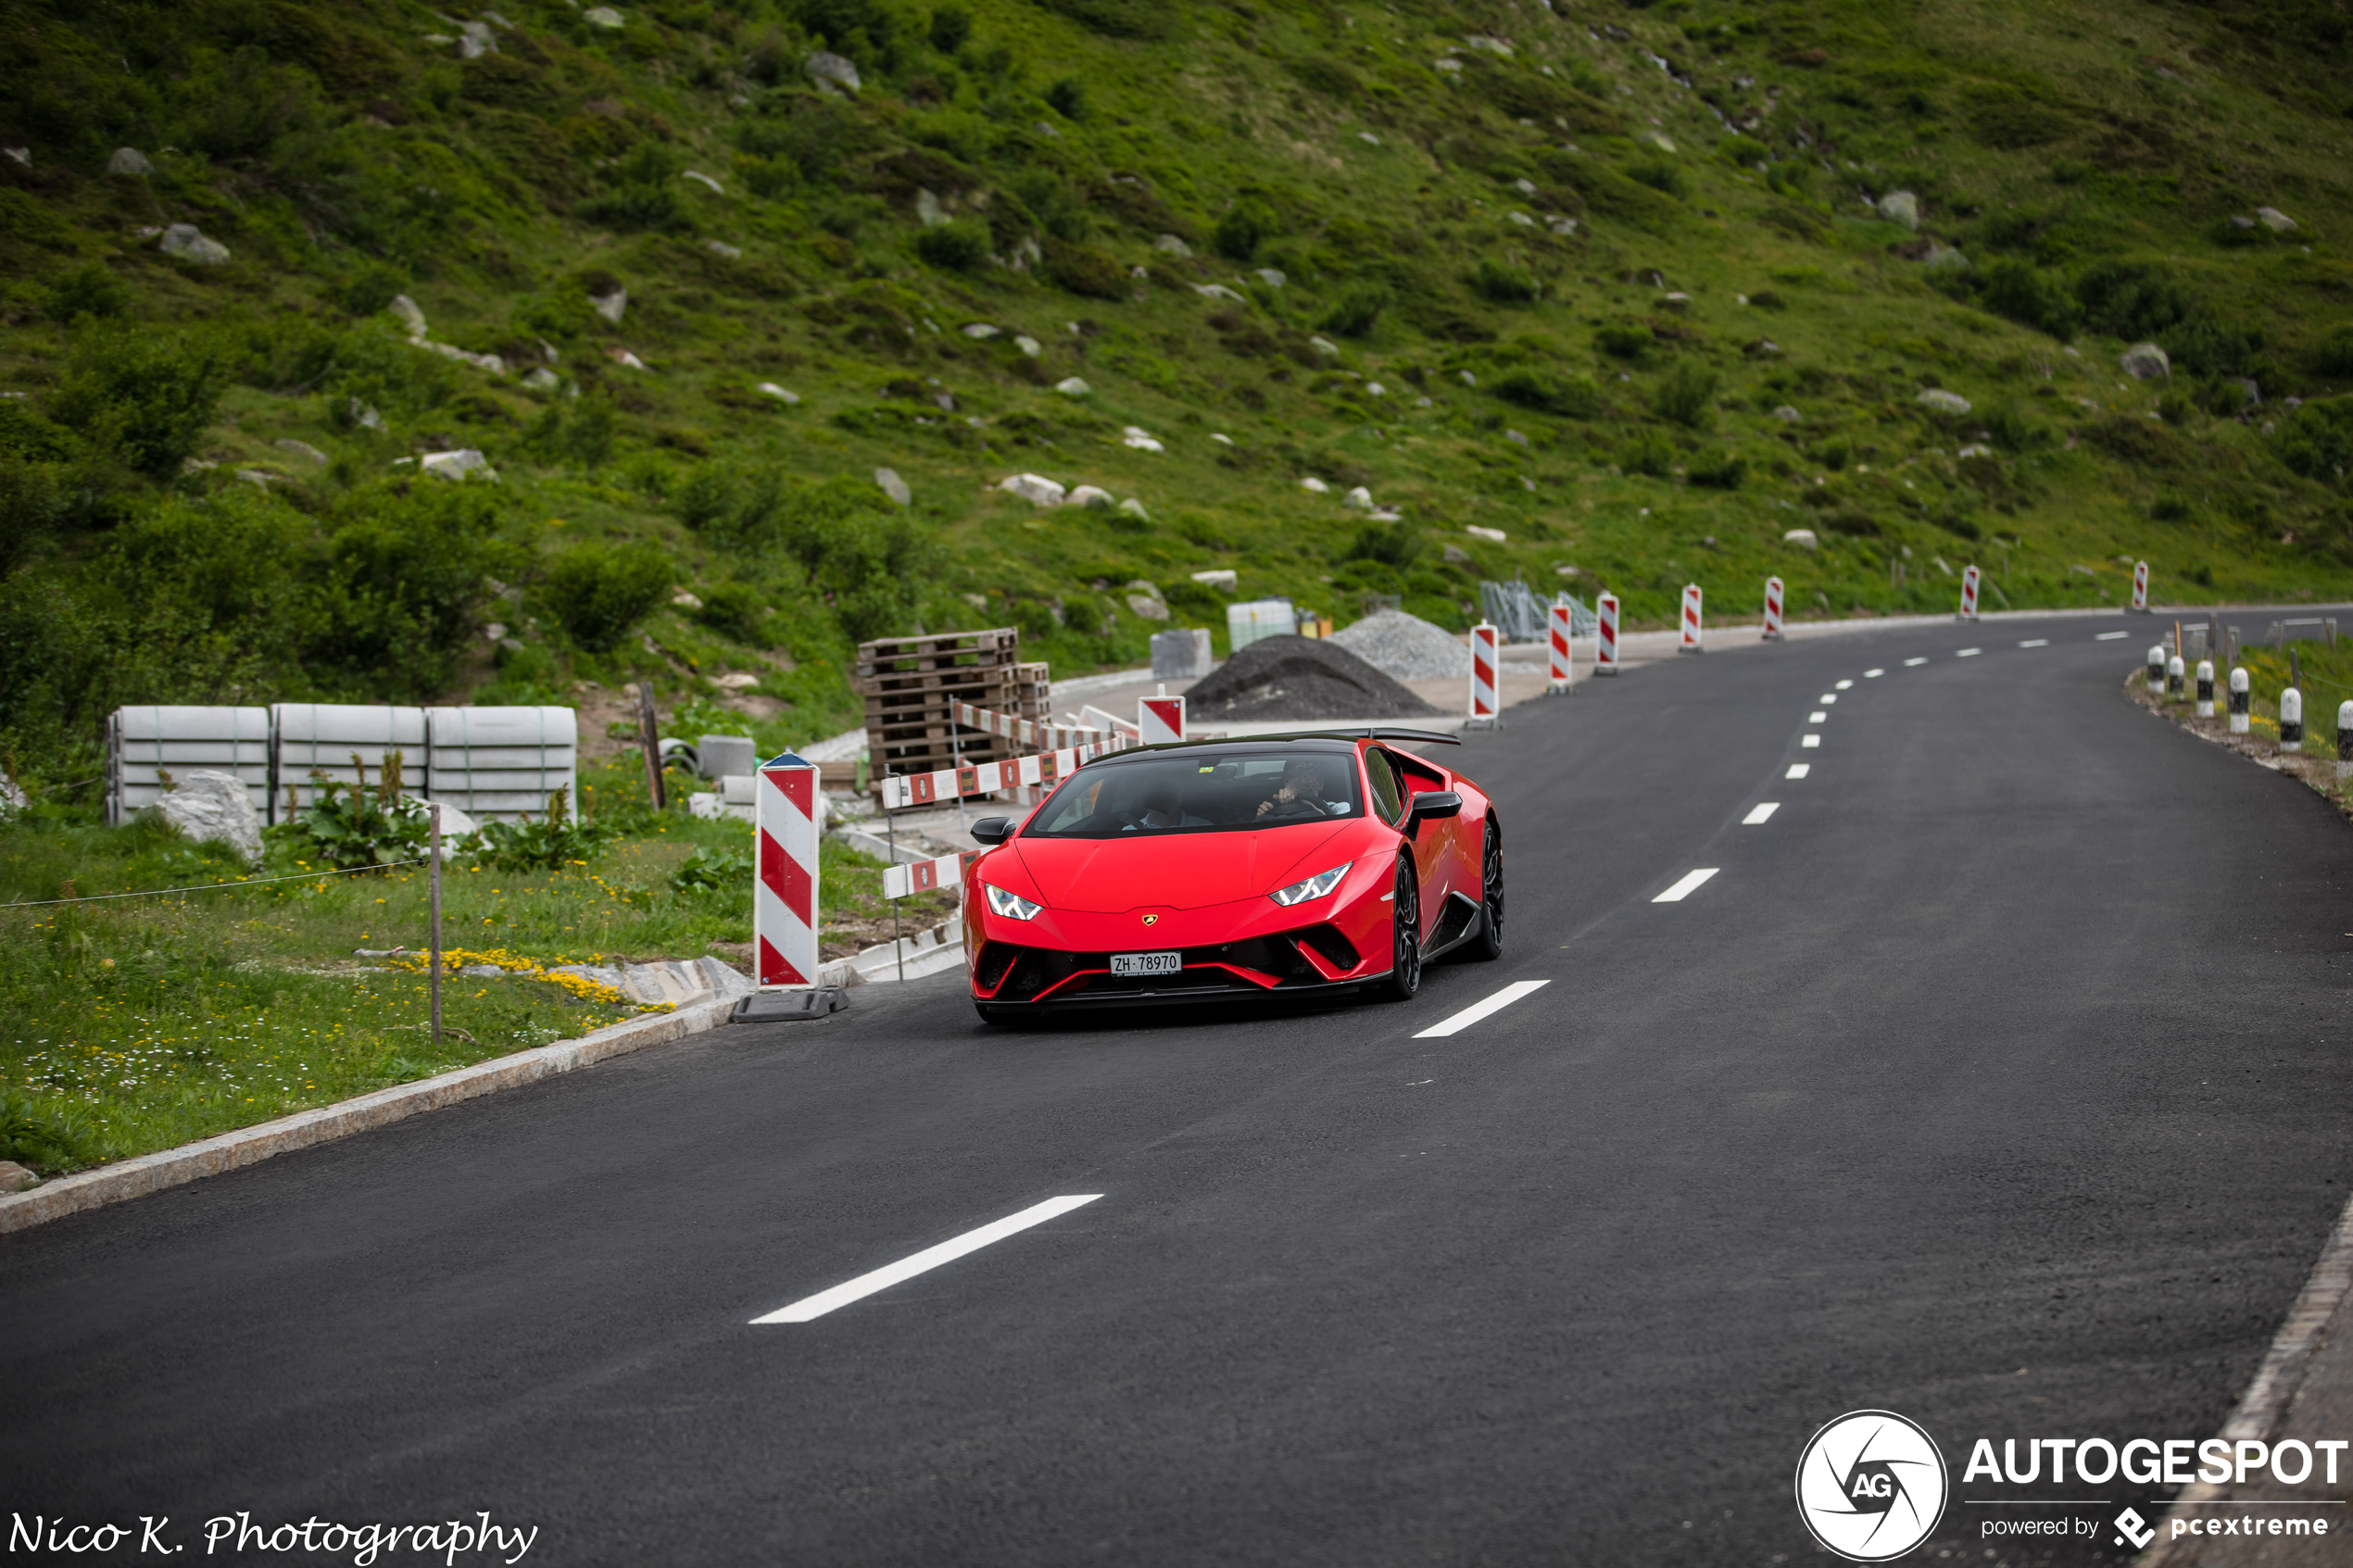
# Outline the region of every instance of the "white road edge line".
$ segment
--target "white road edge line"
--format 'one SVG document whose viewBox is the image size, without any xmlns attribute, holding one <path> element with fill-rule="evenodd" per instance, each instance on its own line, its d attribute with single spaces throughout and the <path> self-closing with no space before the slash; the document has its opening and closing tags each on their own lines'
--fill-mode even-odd
<svg viewBox="0 0 2353 1568">
<path fill-rule="evenodd" d="M 1449 1036 L 1486 1018 L 1549 984 L 1549 980 L 1513 982 L 1495 994 L 1416 1034 L 1414 1039 Z"/>
<path fill-rule="evenodd" d="M 1789 780 L 1799 780 L 1806 777 L 1810 770 L 1810 764 L 1799 763 L 1789 766 L 1784 777 Z"/>
<path fill-rule="evenodd" d="M 2130 635 L 2130 632 L 2122 631 L 2096 633 L 2094 639 L 2101 641 L 2122 639 Z"/>
<path fill-rule="evenodd" d="M 1743 825 L 1760 825 L 1768 822 L 1778 809 L 1779 802 L 1766 802 L 1756 805 L 1743 820 Z"/>
<path fill-rule="evenodd" d="M 2018 646 L 2021 648 L 2040 647 L 2048 646 L 2048 639 L 2035 638 L 2021 641 Z"/>
<path fill-rule="evenodd" d="M 1717 874 L 1719 868 L 1704 868 L 1692 871 L 1652 900 L 1655 903 L 1668 903 L 1680 901 Z"/>
<path fill-rule="evenodd" d="M 805 1323 L 945 1264 L 994 1243 L 1099 1199 L 1102 1194 L 1060 1196 L 955 1237 L 888 1265 L 749 1321 L 754 1325 Z"/>
</svg>

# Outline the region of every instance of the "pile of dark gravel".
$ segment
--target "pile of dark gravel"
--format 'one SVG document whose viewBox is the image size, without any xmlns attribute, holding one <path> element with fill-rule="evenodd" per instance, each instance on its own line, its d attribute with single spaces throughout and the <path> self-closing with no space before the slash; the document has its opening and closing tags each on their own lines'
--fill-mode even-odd
<svg viewBox="0 0 2353 1568">
<path fill-rule="evenodd" d="M 1328 641 L 1284 634 L 1253 642 L 1187 692 L 1187 721 L 1313 721 L 1441 716 L 1441 710 L 1424 702 L 1408 688 L 1353 653 Z"/>
</svg>

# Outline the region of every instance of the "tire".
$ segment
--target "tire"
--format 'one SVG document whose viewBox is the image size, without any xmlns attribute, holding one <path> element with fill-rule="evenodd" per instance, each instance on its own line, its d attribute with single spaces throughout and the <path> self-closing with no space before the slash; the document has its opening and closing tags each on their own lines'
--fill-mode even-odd
<svg viewBox="0 0 2353 1568">
<path fill-rule="evenodd" d="M 1392 909 L 1392 970 L 1378 993 L 1386 1001 L 1409 1001 L 1418 993 L 1422 974 L 1422 960 L 1419 932 L 1420 916 L 1417 877 L 1410 853 L 1398 858 Z"/>
<path fill-rule="evenodd" d="M 1479 933 L 1468 946 L 1467 956 L 1478 961 L 1491 960 L 1501 956 L 1505 909 L 1504 860 L 1500 832 L 1491 818 L 1484 829 L 1482 851 L 1482 903 Z"/>
</svg>

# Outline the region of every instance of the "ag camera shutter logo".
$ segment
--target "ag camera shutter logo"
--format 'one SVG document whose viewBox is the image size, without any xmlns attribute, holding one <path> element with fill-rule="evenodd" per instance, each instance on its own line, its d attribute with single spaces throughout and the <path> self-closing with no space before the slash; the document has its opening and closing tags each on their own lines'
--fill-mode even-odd
<svg viewBox="0 0 2353 1568">
<path fill-rule="evenodd" d="M 1883 1562 L 1901 1557 L 1927 1539 L 1938 1524 L 1950 1495 L 1948 1474 L 1942 1454 L 1925 1430 L 1905 1417 L 1889 1411 L 1868 1410 L 1844 1414 L 1821 1428 L 1807 1444 L 1797 1467 L 1795 1491 L 1801 1517 L 1811 1534 L 1827 1550 L 1854 1562 Z"/>
</svg>

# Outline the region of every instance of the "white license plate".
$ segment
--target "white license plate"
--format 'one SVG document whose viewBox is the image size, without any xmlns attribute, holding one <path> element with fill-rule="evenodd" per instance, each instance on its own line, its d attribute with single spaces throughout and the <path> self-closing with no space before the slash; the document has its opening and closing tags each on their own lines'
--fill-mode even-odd
<svg viewBox="0 0 2353 1568">
<path fill-rule="evenodd" d="M 1115 977 L 1175 974 L 1181 970 L 1181 953 L 1177 951 L 1116 954 L 1111 955 L 1111 971 Z"/>
</svg>

